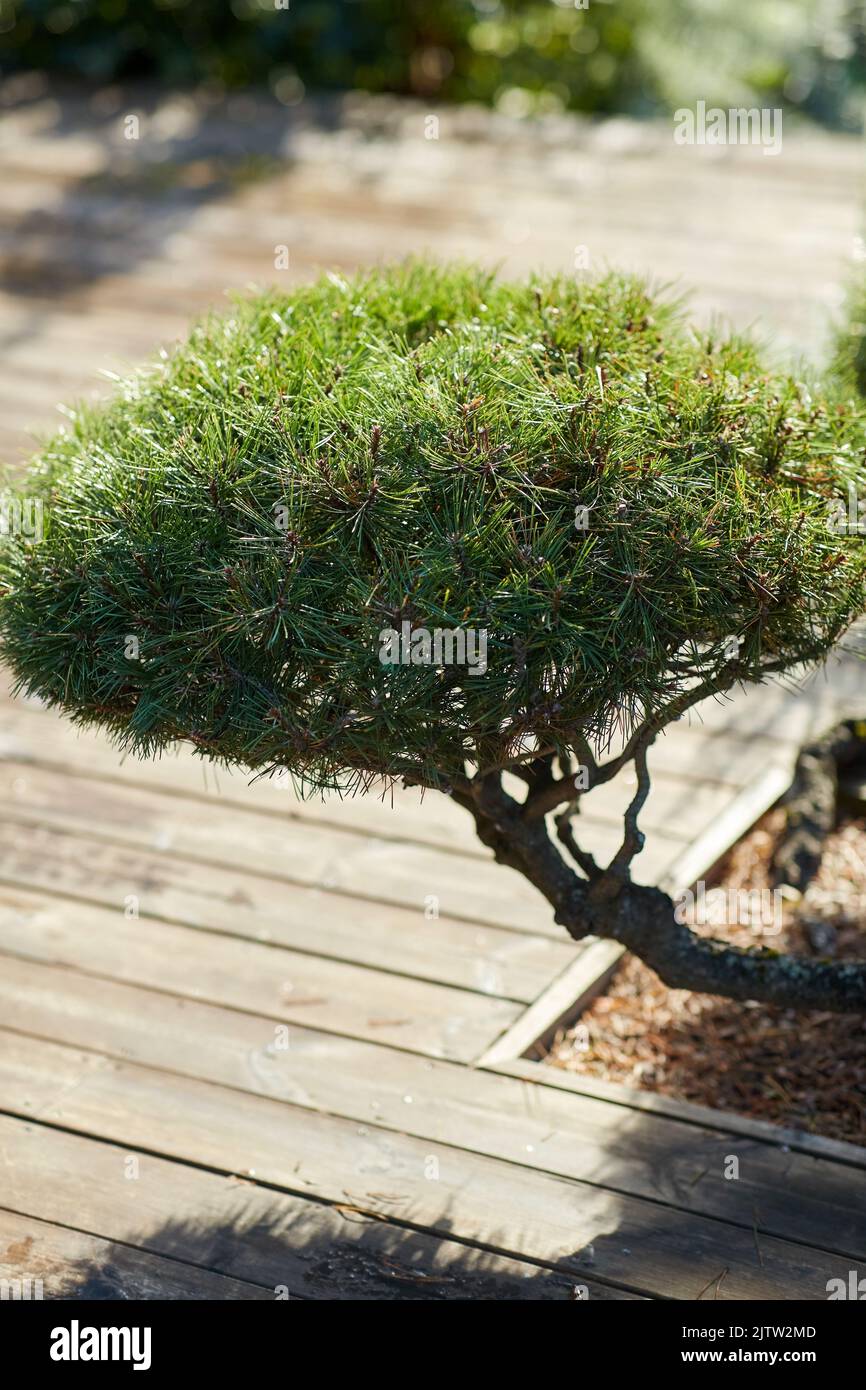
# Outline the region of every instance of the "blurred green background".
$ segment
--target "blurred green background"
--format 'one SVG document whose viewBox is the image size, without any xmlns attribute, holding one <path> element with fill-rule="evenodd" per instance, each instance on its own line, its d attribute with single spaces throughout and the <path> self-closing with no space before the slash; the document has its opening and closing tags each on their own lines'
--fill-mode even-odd
<svg viewBox="0 0 866 1390">
<path fill-rule="evenodd" d="M 779 104 L 841 129 L 862 129 L 866 78 L 866 0 L 587 0 L 420 0 L 0 0 L 0 63 L 5 72 L 35 68 L 102 81 L 150 76 L 169 83 L 203 83 L 226 88 L 266 83 L 287 106 L 299 102 L 307 91 L 350 89 L 410 94 L 429 100 L 482 102 L 519 116 L 570 109 L 590 113 L 660 114 L 702 98 L 716 105 Z"/>
</svg>

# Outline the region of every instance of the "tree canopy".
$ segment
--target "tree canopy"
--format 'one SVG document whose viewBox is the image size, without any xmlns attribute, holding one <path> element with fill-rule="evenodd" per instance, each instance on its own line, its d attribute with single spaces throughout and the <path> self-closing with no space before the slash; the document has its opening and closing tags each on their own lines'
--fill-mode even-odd
<svg viewBox="0 0 866 1390">
<path fill-rule="evenodd" d="M 39 456 L 24 486 L 43 506 L 43 539 L 13 533 L 0 542 L 0 643 L 21 685 L 147 755 L 180 738 L 206 754 L 254 769 L 286 768 L 314 787 L 363 785 L 373 776 L 402 776 L 440 787 L 465 766 L 502 767 L 529 749 L 568 749 L 576 731 L 597 744 L 636 726 L 702 681 L 725 687 L 821 657 L 863 607 L 864 545 L 827 525 L 828 509 L 863 472 L 865 411 L 843 394 L 766 370 L 757 345 L 740 336 L 691 330 L 677 305 L 632 277 L 546 278 L 506 285 L 472 268 L 413 263 L 344 280 L 335 274 L 290 294 L 265 292 L 198 326 L 184 345 L 120 386 L 107 406 L 81 409 Z M 486 666 L 382 663 L 380 633 L 416 629 L 474 630 L 486 634 Z"/>
</svg>

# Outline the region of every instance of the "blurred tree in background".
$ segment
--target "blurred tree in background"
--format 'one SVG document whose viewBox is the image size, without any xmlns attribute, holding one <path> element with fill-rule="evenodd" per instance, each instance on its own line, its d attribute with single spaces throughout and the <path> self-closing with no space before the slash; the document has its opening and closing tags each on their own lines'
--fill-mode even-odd
<svg viewBox="0 0 866 1390">
<path fill-rule="evenodd" d="M 307 90 L 361 89 L 414 95 L 431 100 L 484 102 L 517 116 L 571 109 L 592 113 L 659 114 L 702 98 L 716 105 L 771 104 L 799 110 L 826 123 L 852 129 L 862 128 L 866 83 L 866 0 L 577 0 L 0 0 L 0 57 L 5 71 L 33 67 L 102 81 L 147 76 L 171 83 L 205 82 L 228 88 L 266 82 L 288 106 L 297 103 Z"/>
</svg>

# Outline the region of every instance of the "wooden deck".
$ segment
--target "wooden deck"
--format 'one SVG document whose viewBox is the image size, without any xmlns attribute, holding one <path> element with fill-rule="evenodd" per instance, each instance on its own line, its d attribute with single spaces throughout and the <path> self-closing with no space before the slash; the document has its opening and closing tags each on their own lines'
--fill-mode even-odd
<svg viewBox="0 0 866 1390">
<path fill-rule="evenodd" d="M 443 797 L 298 804 L 288 787 L 210 771 L 185 751 L 154 765 L 121 760 L 101 737 L 80 734 L 35 702 L 12 699 L 0 691 L 0 1279 L 43 1279 L 45 1297 L 368 1298 L 812 1299 L 825 1299 L 827 1279 L 866 1271 L 866 1151 L 586 1081 L 526 1060 L 536 1039 L 574 1009 L 612 959 L 607 945 L 568 943 L 532 890 L 473 841 L 465 815 Z M 230 286 L 275 279 L 273 245 L 290 244 L 294 274 L 421 249 L 569 268 L 576 242 L 598 245 L 611 260 L 642 259 L 663 275 L 678 265 L 710 302 L 742 321 L 760 308 L 783 342 L 814 338 L 856 231 L 855 142 L 810 135 L 778 160 L 733 159 L 682 169 L 667 132 L 615 124 L 595 130 L 560 122 L 535 149 L 518 127 L 469 113 L 443 114 L 441 139 L 430 149 L 419 110 L 387 102 L 289 113 L 264 104 L 202 110 L 137 94 L 85 101 L 11 89 L 0 137 L 3 207 L 0 217 L 0 450 L 12 464 L 21 458 L 25 427 L 49 424 L 55 402 L 90 389 L 95 369 L 139 361 Z M 640 877 L 679 888 L 691 882 L 784 790 L 799 740 L 843 710 L 858 713 L 859 670 L 842 660 L 801 694 L 753 691 L 673 729 L 657 748 Z M 590 848 L 614 849 L 627 788 L 609 786 L 591 797 Z M 142 111 L 142 141 L 127 147 L 120 132 L 127 111 Z M 699 256 L 722 204 L 733 233 Z M 727 1156 L 740 1158 L 740 1180 L 724 1179 Z"/>
</svg>

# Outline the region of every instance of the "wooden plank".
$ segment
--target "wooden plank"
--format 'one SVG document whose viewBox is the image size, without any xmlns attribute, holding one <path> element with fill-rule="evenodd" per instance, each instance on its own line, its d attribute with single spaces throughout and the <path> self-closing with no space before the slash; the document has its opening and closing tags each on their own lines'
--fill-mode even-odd
<svg viewBox="0 0 866 1390">
<path fill-rule="evenodd" d="M 304 1299 L 402 1301 L 413 1299 L 538 1300 L 572 1301 L 576 1296 L 576 1280 L 555 1271 L 367 1216 L 348 1205 L 329 1205 L 263 1188 L 250 1179 L 242 1180 L 0 1115 L 0 1152 L 3 1158 L 3 1200 L 18 1211 L 47 1222 L 73 1224 L 80 1230 L 262 1286 L 269 1292 Z M 631 1301 L 639 1296 L 580 1276 L 592 1301 Z"/>
<path fill-rule="evenodd" d="M 38 1289 L 43 1299 L 128 1300 L 263 1300 L 274 1297 L 272 1291 L 170 1259 L 0 1208 L 0 1280 L 24 1281 L 26 1290 Z"/>
<path fill-rule="evenodd" d="M 518 876 L 503 872 L 490 857 L 466 862 L 435 849 L 408 841 L 381 840 L 359 830 L 317 825 L 295 817 L 290 823 L 252 809 L 227 811 L 218 801 L 197 801 L 194 806 L 179 797 L 154 790 L 8 762 L 0 765 L 0 798 L 6 815 L 25 823 L 97 836 L 117 844 L 158 851 L 209 865 L 225 865 L 290 882 L 411 907 L 422 913 L 429 894 L 437 897 L 440 913 L 467 920 L 536 930 L 539 920 L 550 933 L 550 911 L 533 887 Z M 189 866 L 189 881 L 195 882 L 195 869 Z M 237 881 L 237 874 L 226 874 L 226 882 Z"/>
<path fill-rule="evenodd" d="M 472 857 L 489 859 L 489 851 L 476 840 L 466 813 L 443 795 L 396 788 L 384 795 L 374 794 L 341 800 L 333 797 L 297 801 L 289 778 L 251 780 L 252 774 L 216 767 L 180 745 L 160 759 L 144 760 L 120 754 L 104 735 L 74 726 L 70 721 L 30 700 L 10 699 L 7 674 L 0 669 L 0 759 L 38 765 L 158 789 L 278 816 L 281 823 L 303 820 L 376 834 L 381 838 L 414 842 L 451 849 Z"/>
<path fill-rule="evenodd" d="M 126 875 L 150 882 L 150 912 L 176 920 L 190 920 L 185 897 L 207 896 L 232 902 L 232 920 L 256 925 L 276 919 L 282 911 L 283 890 L 261 875 L 266 873 L 289 882 L 376 902 L 412 907 L 421 914 L 431 900 L 442 916 L 514 930 L 531 931 L 563 941 L 563 934 L 535 889 L 519 876 L 489 860 L 473 860 L 471 875 L 459 860 L 412 842 L 393 843 L 295 821 L 287 834 L 278 819 L 259 813 L 227 816 L 218 805 L 208 805 L 192 814 L 174 796 L 90 779 L 72 778 L 27 764 L 6 764 L 2 776 L 15 808 L 15 818 L 5 815 L 5 880 L 21 883 L 20 872 L 36 872 L 35 882 L 44 882 L 45 862 L 29 853 L 32 839 L 17 823 L 73 829 L 85 821 L 88 835 L 55 839 L 59 861 L 75 859 L 66 887 L 73 893 L 76 877 L 93 885 L 87 896 L 96 899 L 96 878 L 81 871 L 82 864 L 111 860 L 105 845 L 154 845 L 160 852 L 158 870 L 149 855 L 119 854 Z M 685 842 L 656 834 L 642 857 L 643 878 L 660 874 Z M 584 819 L 582 834 L 589 849 L 605 857 L 619 845 L 622 831 Z M 236 874 L 218 865 L 234 863 L 245 872 L 246 896 L 256 904 L 238 912 Z M 117 901 L 115 886 L 102 886 L 110 902 Z M 21 870 L 21 854 L 27 857 L 33 869 Z"/>
<path fill-rule="evenodd" d="M 693 721 L 682 720 L 668 727 L 652 747 L 649 766 L 662 766 L 668 774 L 687 780 L 694 784 L 698 778 L 714 783 L 723 783 L 734 791 L 742 790 L 751 780 L 757 768 L 767 769 L 776 765 L 792 770 L 798 746 L 788 742 L 734 731 L 715 733 L 705 729 L 698 719 L 704 705 L 698 705 Z"/>
<path fill-rule="evenodd" d="M 0 757 L 12 765 L 25 763 L 72 774 L 149 787 L 162 793 L 176 792 L 294 820 L 333 826 L 387 839 L 441 847 L 487 861 L 491 853 L 478 842 L 469 815 L 442 794 L 395 788 L 383 795 L 374 793 L 340 800 L 334 796 L 297 801 L 288 778 L 261 779 L 252 783 L 248 773 L 215 769 L 183 747 L 156 761 L 124 757 L 99 733 L 78 729 L 58 713 L 39 708 L 33 701 L 9 700 L 3 703 Z M 644 820 L 647 827 L 663 835 L 672 848 L 682 848 L 701 826 L 718 814 L 731 794 L 726 782 L 703 781 L 696 786 L 692 772 L 668 775 L 663 757 L 654 765 L 654 784 Z M 583 821 L 599 822 L 621 833 L 624 811 L 634 792 L 634 779 L 624 775 L 587 796 Z M 10 776 L 18 778 L 23 774 L 10 766 Z"/>
<path fill-rule="evenodd" d="M 260 142 L 258 151 L 274 158 L 268 176 L 248 183 L 226 198 L 225 185 L 212 180 L 194 206 L 184 199 L 182 162 L 177 162 L 175 186 L 166 187 L 150 221 L 157 228 L 167 212 L 201 220 L 203 231 L 218 245 L 242 236 L 245 210 L 276 214 L 283 205 L 284 225 L 293 228 L 312 216 L 334 214 L 349 198 L 359 201 L 367 217 L 402 226 L 407 215 L 427 219 L 428 230 L 445 231 L 469 218 L 476 223 L 493 221 L 483 196 L 495 184 L 521 184 L 526 206 L 550 209 L 556 222 L 565 217 L 567 197 L 587 175 L 587 165 L 611 165 L 612 151 L 599 140 L 613 125 L 590 127 L 575 117 L 564 117 L 558 140 L 529 121 L 505 122 L 488 114 L 466 141 L 454 120 L 455 107 L 443 108 L 440 118 L 450 136 L 447 145 L 418 147 L 428 110 L 404 102 L 402 116 L 386 134 L 380 114 L 355 126 L 343 108 L 338 133 L 315 128 L 315 115 L 304 130 L 304 111 L 291 112 L 292 155 L 279 147 L 287 127 Z M 852 215 L 850 181 L 856 170 L 857 142 L 849 137 L 828 136 L 825 152 L 834 173 L 810 159 L 806 141 L 798 137 L 794 153 L 771 168 L 751 151 L 739 150 L 740 165 L 691 157 L 687 165 L 671 145 L 669 124 L 617 122 L 618 134 L 644 155 L 638 168 L 622 146 L 615 152 L 628 167 L 628 178 L 603 180 L 606 220 L 620 230 L 639 196 L 650 236 L 672 231 L 671 194 L 684 195 L 690 183 L 711 187 L 729 179 L 741 192 L 735 214 L 746 215 L 746 195 L 766 194 L 771 175 L 773 211 L 778 222 L 817 185 L 835 225 L 821 228 L 817 241 L 825 252 L 829 237 Z M 90 228 L 107 236 L 136 230 L 137 205 L 154 202 L 146 185 L 154 170 L 152 140 L 117 151 L 115 186 L 104 175 L 104 149 L 98 134 L 86 145 L 27 137 L 14 143 L 4 140 L 0 169 L 15 180 L 5 213 L 9 223 L 37 204 L 44 227 L 65 216 L 72 230 Z M 183 164 L 201 160 L 195 146 L 222 140 L 234 145 L 234 157 L 252 152 L 237 150 L 237 127 L 208 112 L 199 112 L 200 134 L 185 146 Z M 378 176 L 364 198 L 358 177 L 349 177 L 348 143 L 366 155 L 367 172 L 390 175 L 387 198 Z M 715 226 L 711 243 L 744 274 L 751 268 L 735 238 L 725 238 Z M 438 206 L 430 178 L 447 185 L 462 184 L 471 175 L 460 206 Z M 286 209 L 280 199 L 287 186 L 300 185 L 310 192 L 302 205 Z M 753 237 L 755 256 L 772 265 L 770 241 Z M 801 218 L 797 247 L 804 256 L 813 241 Z M 494 171 L 485 165 L 484 145 L 502 155 Z M 376 125 L 376 145 L 363 143 L 362 124 Z M 319 169 L 323 144 L 336 157 L 328 170 Z M 92 162 L 102 179 L 77 181 Z M 787 273 L 777 254 L 774 273 L 779 279 Z M 503 126 L 511 126 L 506 146 L 502 139 Z M 568 142 L 579 134 L 580 150 Z"/>
<path fill-rule="evenodd" d="M 300 1023 L 388 1043 L 398 1047 L 469 1062 L 521 1011 L 519 1005 L 497 998 L 248 941 L 123 915 L 119 906 L 115 914 L 81 904 L 37 899 L 4 888 L 0 893 L 3 944 L 7 950 L 205 999 L 211 999 L 235 1008 L 251 1008 L 282 1023 Z"/>
<path fill-rule="evenodd" d="M 544 1068 L 539 1089 L 523 1080 L 402 1055 L 387 1049 L 294 1027 L 281 1039 L 271 1019 L 247 1016 L 6 958 L 0 976 L 0 1014 L 6 1027 L 126 1061 L 284 1101 L 294 1105 L 436 1141 L 536 1170 L 609 1188 L 658 1203 L 860 1258 L 866 1253 L 866 1174 L 818 1158 L 785 1154 L 765 1140 L 744 1142 L 710 1120 L 700 1128 L 653 1116 L 640 1125 L 621 1107 L 543 1087 Z M 737 1181 L 725 1179 L 726 1162 L 732 1154 L 742 1165 Z"/>
<path fill-rule="evenodd" d="M 611 976 L 624 953 L 624 948 L 615 942 L 588 937 L 584 950 L 475 1062 L 477 1067 L 492 1067 L 501 1062 L 525 1055 L 547 1042 L 555 1029 L 571 1022 L 602 989 Z"/>
<path fill-rule="evenodd" d="M 196 206 L 183 205 L 175 190 L 167 190 L 158 206 L 129 183 L 124 199 L 111 190 L 80 189 L 73 182 L 63 190 L 55 179 L 28 176 L 2 157 L 0 168 L 16 184 L 0 217 L 0 257 L 10 266 L 44 264 L 49 281 L 99 269 L 102 264 L 116 271 L 148 263 L 156 269 L 190 263 L 198 283 L 218 283 L 220 270 L 238 263 L 258 279 L 288 280 L 285 271 L 274 272 L 273 247 L 281 237 L 306 260 L 330 246 L 350 250 L 349 230 L 356 231 L 355 258 L 367 253 L 370 239 L 378 232 L 397 250 L 423 219 L 427 233 L 445 241 L 464 235 L 476 240 L 495 223 L 484 197 L 493 187 L 525 180 L 525 166 L 480 182 L 480 191 L 453 207 L 438 206 L 426 175 L 418 176 L 418 142 L 412 169 L 407 158 L 403 176 L 389 198 L 382 197 L 380 188 L 361 190 L 354 179 L 331 183 L 301 160 L 228 197 L 220 187 L 205 192 Z M 700 270 L 700 289 L 719 288 L 722 297 L 734 300 L 764 275 L 763 298 L 775 299 L 813 247 L 803 243 L 785 266 L 767 245 L 755 246 L 753 259 L 744 268 L 742 248 L 714 230 L 709 244 L 717 254 L 714 264 L 702 267 L 692 254 L 688 266 Z M 659 162 L 654 178 L 605 188 L 605 226 L 616 240 L 624 238 L 638 198 L 643 216 L 641 258 L 664 254 L 664 236 L 671 237 L 670 195 L 684 188 L 677 179 L 660 189 L 656 179 L 670 174 L 673 166 Z M 565 188 L 543 187 L 535 176 L 535 186 L 521 189 L 523 223 L 546 217 L 554 225 L 536 229 L 539 248 L 550 253 L 562 235 Z M 33 199 L 43 199 L 53 191 L 56 204 L 46 209 L 24 245 L 19 221 Z M 777 190 L 780 215 L 796 210 L 803 194 L 802 185 Z M 854 210 L 833 199 L 834 232 L 843 235 Z M 70 252 L 65 264 L 51 263 L 52 243 L 65 232 Z M 194 265 L 195 241 L 208 243 L 214 258 Z M 530 256 L 524 237 L 508 246 L 510 256 Z M 306 234 L 322 231 L 320 248 L 303 245 Z M 352 211 L 354 224 L 348 231 L 340 216 Z M 453 189 L 459 182 L 448 169 L 444 182 Z M 255 236 L 250 234 L 250 213 L 256 215 Z M 297 206 L 287 210 L 287 198 L 294 194 Z M 698 171 L 699 184 L 713 180 Z M 166 304 L 163 313 L 172 314 L 175 304 Z M 628 261 L 635 263 L 633 244 Z"/>
<path fill-rule="evenodd" d="M 695 839 L 669 869 L 660 886 L 675 894 L 687 889 L 711 869 L 784 793 L 790 785 L 791 777 L 785 767 L 776 765 L 760 772 L 749 786 L 728 803 L 716 821 Z"/>
<path fill-rule="evenodd" d="M 599 1099 L 613 1105 L 669 1118 L 700 1127 L 709 1127 L 778 1147 L 785 1151 L 792 1150 L 817 1157 L 827 1158 L 847 1167 L 866 1169 L 866 1147 L 774 1123 L 700 1105 L 672 1097 L 576 1073 L 551 1065 L 519 1058 L 496 1064 L 496 1072 L 533 1083 Z"/>
<path fill-rule="evenodd" d="M 824 1299 L 827 1279 L 865 1273 L 850 1259 L 754 1232 L 602 1188 L 534 1172 L 529 1184 L 525 1168 L 402 1134 L 232 1090 L 5 1032 L 0 1049 L 0 1108 L 14 1114 L 227 1173 L 248 1174 L 260 1182 L 325 1200 L 346 1202 L 367 1212 L 547 1264 L 570 1273 L 585 1273 L 635 1291 L 688 1299 L 718 1281 L 720 1298 Z"/>
<path fill-rule="evenodd" d="M 340 265 L 351 267 L 370 259 L 375 241 L 386 242 L 392 259 L 406 257 L 416 246 L 420 221 L 431 222 L 429 204 L 420 219 L 411 197 L 403 196 L 397 207 L 377 199 L 360 200 L 356 190 L 330 198 L 328 206 L 312 207 L 314 192 L 307 179 L 297 173 L 275 183 L 269 197 L 273 203 L 306 200 L 305 217 L 288 221 L 274 206 L 262 206 L 240 196 L 232 210 L 238 221 L 222 230 L 214 225 L 213 214 L 223 209 L 214 203 L 192 213 L 185 228 L 167 233 L 160 221 L 136 236 L 85 225 L 78 229 L 64 217 L 23 245 L 17 228 L 0 234 L 0 263 L 6 275 L 44 292 L 53 287 L 61 296 L 87 282 L 98 302 L 110 282 L 122 281 L 131 288 L 131 312 L 137 301 L 175 279 L 179 289 L 169 312 L 194 311 L 220 298 L 225 284 L 286 284 L 286 273 L 274 270 L 274 245 L 290 244 L 295 274 L 304 266 Z M 731 280 L 741 272 L 742 260 L 725 242 L 715 239 L 712 250 L 717 252 L 709 272 L 691 257 L 680 278 L 700 281 L 703 302 L 697 304 L 698 317 L 705 316 L 707 299 L 724 300 L 742 318 L 751 287 L 765 307 L 774 309 L 802 258 L 782 273 L 769 255 L 756 254 L 748 278 L 731 288 Z M 434 229 L 442 256 L 454 256 L 461 244 L 469 257 L 490 264 L 492 236 L 504 252 L 506 275 L 517 276 L 527 273 L 533 260 L 526 246 L 507 245 L 500 225 L 467 206 L 464 196 L 460 213 Z M 623 256 L 611 256 L 621 265 L 638 270 L 668 259 L 670 237 L 669 210 L 660 204 L 653 218 L 647 198 L 642 197 L 642 240 L 638 257 L 626 223 L 634 207 L 610 208 L 604 231 Z M 521 217 L 539 222 L 532 239 L 537 261 L 559 270 L 573 269 L 574 243 L 564 245 L 560 198 L 552 196 L 523 205 Z M 802 301 L 789 318 L 792 327 L 810 321 Z M 56 244 L 63 240 L 71 260 L 56 259 Z M 254 243 L 248 229 L 253 215 L 258 225 Z M 195 257 L 204 243 L 213 255 Z M 547 219 L 555 224 L 547 230 L 541 224 Z"/>
<path fill-rule="evenodd" d="M 277 843 L 302 843 L 311 850 L 307 863 L 298 863 L 298 881 L 246 871 L 238 885 L 238 870 L 168 852 L 161 830 L 153 831 L 158 848 L 151 853 L 128 846 L 136 831 L 124 830 L 120 810 L 124 798 L 96 796 L 80 809 L 88 833 L 99 814 L 117 811 L 117 835 L 74 834 L 54 829 L 22 810 L 23 796 L 13 816 L 8 806 L 0 806 L 0 880 L 12 885 L 46 887 L 65 896 L 118 907 L 130 893 L 139 899 L 141 909 L 151 916 L 291 945 L 293 932 L 307 929 L 285 919 L 293 894 L 303 911 L 314 893 L 330 919 L 359 905 L 382 915 L 401 907 L 414 923 L 428 911 L 485 931 L 497 927 L 511 935 L 548 937 L 561 944 L 568 939 L 535 889 L 517 873 L 485 860 L 468 864 L 434 849 L 352 838 L 349 854 L 338 857 L 336 831 L 319 830 L 313 835 L 298 836 L 296 824 L 284 838 L 270 834 Z M 641 883 L 661 876 L 682 845 L 656 835 L 642 855 L 642 871 L 634 875 Z M 581 829 L 582 843 L 602 860 L 619 846 L 622 833 L 586 819 Z M 321 937 L 313 949 L 328 951 L 328 942 Z M 365 881 L 373 893 L 363 893 Z"/>
<path fill-rule="evenodd" d="M 349 263 L 424 243 L 442 254 L 458 251 L 503 261 L 509 273 L 539 262 L 569 268 L 573 262 L 573 230 L 566 215 L 576 186 L 589 194 L 582 233 L 589 245 L 604 245 L 607 258 L 649 269 L 660 278 L 693 277 L 701 287 L 697 304 L 703 316 L 720 306 L 746 323 L 763 311 L 789 340 L 814 343 L 826 319 L 826 285 L 838 279 L 857 224 L 852 171 L 857 143 L 841 137 L 824 142 L 828 168 L 816 164 L 803 136 L 772 169 L 746 148 L 726 160 L 688 158 L 670 148 L 669 127 L 588 126 L 562 117 L 562 139 L 551 144 L 546 129 L 541 150 L 533 127 L 489 116 L 477 121 L 471 142 L 457 134 L 438 143 L 419 140 L 424 111 L 414 110 L 414 134 L 407 106 L 386 137 L 378 127 L 376 140 L 364 140 L 363 128 L 332 133 L 308 128 L 292 113 L 292 172 L 227 198 L 206 198 L 184 224 L 193 247 L 183 268 L 212 275 L 211 292 L 215 297 L 227 281 L 220 262 L 227 257 L 206 217 L 227 207 L 243 216 L 237 265 L 259 275 L 268 258 L 249 237 L 250 211 L 291 206 L 304 217 L 297 248 L 312 247 L 323 262 L 341 254 Z M 77 156 L 86 167 L 105 164 L 98 128 L 79 146 L 61 148 L 72 167 L 59 171 L 60 145 L 44 135 L 28 137 L 18 154 L 31 176 L 42 165 L 67 184 Z M 519 196 L 526 229 L 493 213 Z M 633 222 L 636 200 L 647 232 L 636 252 Z M 160 225 L 160 207 L 141 206 L 140 222 Z M 443 110 L 444 130 L 460 132 L 462 116 Z M 202 138 L 212 138 L 220 126 L 202 117 Z M 814 286 L 812 297 L 789 293 L 796 283 Z M 117 297 L 117 286 L 103 283 L 101 300 Z M 183 291 L 185 276 L 175 276 L 174 301 Z M 45 187 L 33 192 L 33 205 L 45 204 Z M 266 150 L 281 150 L 272 127 Z M 166 270 L 157 263 L 155 278 L 165 284 Z M 606 140 L 606 130 L 614 130 L 619 145 Z M 688 217 L 670 211 L 688 204 Z M 728 229 L 727 240 L 717 234 L 720 224 Z"/>
<path fill-rule="evenodd" d="M 650 759 L 651 789 L 640 823 L 648 836 L 664 835 L 670 839 L 679 839 L 682 850 L 721 816 L 742 784 L 735 787 L 715 780 L 709 775 L 695 775 L 695 768 L 701 768 L 701 746 L 696 742 L 689 748 L 688 769 L 678 773 L 675 764 L 676 744 L 670 750 L 663 744 L 654 750 L 655 756 Z M 637 778 L 633 766 L 628 765 L 618 776 L 587 794 L 581 813 L 615 825 L 621 835 L 626 810 L 637 790 Z M 747 782 L 755 767 L 754 762 L 743 780 Z"/>
<path fill-rule="evenodd" d="M 0 883 L 11 889 L 40 889 L 95 908 L 265 943 L 299 952 L 506 999 L 529 1000 L 582 949 L 560 932 L 559 937 L 499 930 L 484 924 L 469 924 L 425 913 L 423 898 L 415 911 L 387 904 L 194 863 L 164 854 L 141 853 L 97 840 L 17 823 L 0 816 Z"/>
<path fill-rule="evenodd" d="M 421 916 L 430 900 L 441 915 L 462 921 L 563 938 L 542 898 L 527 880 L 489 860 L 466 861 L 425 846 L 384 840 L 295 820 L 287 827 L 271 816 L 226 811 L 205 801 L 192 808 L 173 796 L 6 764 L 0 776 L 4 790 L 2 810 L 4 848 L 13 864 L 32 832 L 22 838 L 11 826 L 39 827 L 37 833 L 67 840 L 62 856 L 106 857 L 115 846 L 117 861 L 138 880 L 160 878 L 164 887 L 159 907 L 151 909 L 161 915 L 178 916 L 161 902 L 176 892 L 228 900 L 237 895 L 238 871 L 243 874 L 245 897 L 254 904 L 249 921 L 273 921 L 290 885 L 329 890 L 331 894 L 412 909 Z"/>
<path fill-rule="evenodd" d="M 702 703 L 699 713 L 702 728 L 705 732 L 744 738 L 755 736 L 798 747 L 834 723 L 840 716 L 840 708 L 849 707 L 852 715 L 863 709 L 862 680 L 862 662 L 855 656 L 844 652 L 831 655 L 826 664 L 808 673 L 796 685 L 774 683 L 734 691 L 724 700 Z"/>
<path fill-rule="evenodd" d="M 439 912 L 462 920 L 562 936 L 547 904 L 525 879 L 495 863 L 491 857 L 464 859 L 416 842 L 378 839 L 353 827 L 321 826 L 296 817 L 290 826 L 250 808 L 243 814 L 227 813 L 218 802 L 197 803 L 194 809 L 177 797 L 161 792 L 35 768 L 30 764 L 0 763 L 0 801 L 12 808 L 15 820 L 75 832 L 85 825 L 87 834 L 119 844 L 144 847 L 209 865 L 232 865 L 248 874 L 259 874 L 364 898 L 423 909 L 429 897 L 436 898 Z M 613 817 L 609 827 L 586 813 L 582 813 L 580 829 L 588 845 L 603 846 L 608 853 L 619 846 L 623 833 L 621 817 Z M 648 866 L 666 864 L 684 851 L 687 840 L 654 832 L 643 858 Z M 726 789 L 712 798 L 717 814 L 723 812 L 731 797 Z M 472 833 L 461 818 L 461 838 Z"/>
</svg>

